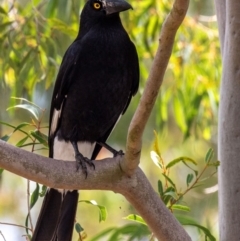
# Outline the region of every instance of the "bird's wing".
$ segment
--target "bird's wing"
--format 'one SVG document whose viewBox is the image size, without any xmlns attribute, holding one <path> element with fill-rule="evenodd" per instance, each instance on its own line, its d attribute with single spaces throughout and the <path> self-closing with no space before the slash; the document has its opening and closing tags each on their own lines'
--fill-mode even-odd
<svg viewBox="0 0 240 241">
<path fill-rule="evenodd" d="M 96 141 L 100 142 L 105 143 L 112 131 L 116 125 L 121 116 L 125 113 L 128 107 L 133 96 L 137 93 L 139 85 L 139 80 L 140 76 L 139 71 L 139 64 L 138 57 L 135 45 L 131 42 L 130 44 L 129 51 L 129 58 L 127 58 L 128 62 L 127 66 L 128 70 L 128 75 L 129 81 L 132 81 L 131 89 L 129 91 L 128 99 L 126 100 L 126 104 L 120 116 L 116 119 L 114 123 L 99 140 Z M 102 147 L 102 146 L 96 143 L 92 156 L 92 159 L 95 159 Z"/>
<path fill-rule="evenodd" d="M 53 158 L 53 143 L 55 135 L 59 127 L 61 111 L 64 104 L 64 101 L 67 97 L 68 91 L 71 84 L 73 80 L 72 76 L 76 67 L 76 63 L 79 55 L 81 51 L 81 46 L 80 41 L 76 41 L 72 43 L 72 44 L 68 49 L 65 54 L 62 61 L 56 81 L 52 97 L 51 107 L 50 109 L 49 132 L 49 156 Z"/>
</svg>

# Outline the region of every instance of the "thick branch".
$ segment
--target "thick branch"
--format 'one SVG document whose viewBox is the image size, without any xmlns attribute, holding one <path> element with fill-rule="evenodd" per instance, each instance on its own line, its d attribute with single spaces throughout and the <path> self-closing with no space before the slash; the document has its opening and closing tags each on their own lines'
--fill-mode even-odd
<svg viewBox="0 0 240 241">
<path fill-rule="evenodd" d="M 147 179 L 141 170 L 137 167 L 135 174 L 128 178 L 122 171 L 119 164 L 122 158 L 123 157 L 110 158 L 94 162 L 96 169 L 95 171 L 89 169 L 87 180 L 81 171 L 77 173 L 76 169 L 75 162 L 66 162 L 43 157 L 12 146 L 0 140 L 0 167 L 18 175 L 45 185 L 52 187 L 65 189 L 110 190 L 123 194 L 146 221 L 153 232 L 159 240 L 174 241 L 191 240 L 182 227 L 162 202 L 151 186 Z"/>
<path fill-rule="evenodd" d="M 166 70 L 171 54 L 176 33 L 184 18 L 186 14 L 189 4 L 189 0 L 176 0 L 170 13 L 163 24 L 160 36 L 158 49 L 147 81 L 146 86 L 139 104 L 137 109 L 132 120 L 128 131 L 128 135 L 126 149 L 126 158 L 121 164 L 122 168 L 128 175 L 132 175 L 134 171 L 137 167 L 139 163 L 142 141 L 142 135 L 154 105 L 161 85 L 163 81 L 164 74 Z"/>
</svg>

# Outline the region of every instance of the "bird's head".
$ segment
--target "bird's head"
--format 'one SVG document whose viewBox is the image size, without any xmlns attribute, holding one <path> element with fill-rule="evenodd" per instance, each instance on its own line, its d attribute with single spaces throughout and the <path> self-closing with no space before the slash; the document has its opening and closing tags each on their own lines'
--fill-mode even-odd
<svg viewBox="0 0 240 241">
<path fill-rule="evenodd" d="M 93 10 L 102 12 L 106 14 L 106 15 L 110 15 L 114 13 L 118 13 L 124 11 L 125 11 L 132 8 L 132 7 L 129 3 L 124 0 L 89 0 L 89 2 Z"/>
<path fill-rule="evenodd" d="M 97 17 L 110 16 L 113 14 L 119 13 L 123 11 L 125 11 L 129 9 L 132 9 L 132 7 L 129 3 L 124 0 L 88 0 L 86 3 L 84 8 L 82 12 L 82 15 L 88 15 L 88 17 Z"/>
</svg>

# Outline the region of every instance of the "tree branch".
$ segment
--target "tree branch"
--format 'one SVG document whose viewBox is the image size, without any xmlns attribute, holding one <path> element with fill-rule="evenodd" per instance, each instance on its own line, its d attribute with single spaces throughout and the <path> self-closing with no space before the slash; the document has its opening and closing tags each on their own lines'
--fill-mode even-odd
<svg viewBox="0 0 240 241">
<path fill-rule="evenodd" d="M 189 4 L 189 0 L 175 0 L 173 7 L 171 11 L 164 22 L 161 30 L 159 42 L 159 46 L 155 57 L 152 66 L 144 91 L 137 109 L 131 122 L 129 127 L 126 148 L 126 157 L 121 164 L 122 168 L 129 176 L 133 174 L 138 165 L 140 161 L 140 157 L 142 142 L 142 136 L 147 122 L 151 113 L 161 85 L 163 81 L 164 74 L 166 70 L 172 51 L 174 40 L 176 33 L 182 22 L 186 14 Z"/>
<path fill-rule="evenodd" d="M 40 156 L 12 146 L 0 140 L 0 167 L 18 175 L 53 188 L 91 190 L 111 190 L 123 194 L 139 213 L 147 223 L 154 234 L 159 240 L 165 241 L 174 241 L 191 240 L 189 236 L 163 203 L 150 184 L 140 168 L 137 168 L 135 174 L 129 177 L 121 170 L 120 163 L 124 157 L 109 158 L 99 161 L 94 161 L 96 169 L 94 170 L 89 169 L 87 180 L 81 171 L 76 171 L 76 163 L 52 159 Z"/>
<path fill-rule="evenodd" d="M 132 120 L 129 128 L 126 149 L 126 155 L 123 157 L 109 158 L 99 161 L 94 161 L 96 170 L 88 170 L 88 177 L 86 180 L 82 172 L 76 172 L 75 162 L 67 162 L 43 157 L 14 147 L 0 140 L 0 167 L 5 169 L 18 175 L 53 188 L 69 189 L 96 190 L 110 190 L 123 194 L 145 220 L 156 237 L 162 241 L 187 241 L 191 240 L 189 236 L 163 203 L 151 186 L 148 180 L 138 166 L 140 158 L 142 135 L 158 94 L 171 53 L 176 33 L 186 14 L 188 6 L 189 0 L 176 0 L 171 11 L 163 25 L 159 41 L 159 46 L 142 98 L 135 114 Z"/>
</svg>

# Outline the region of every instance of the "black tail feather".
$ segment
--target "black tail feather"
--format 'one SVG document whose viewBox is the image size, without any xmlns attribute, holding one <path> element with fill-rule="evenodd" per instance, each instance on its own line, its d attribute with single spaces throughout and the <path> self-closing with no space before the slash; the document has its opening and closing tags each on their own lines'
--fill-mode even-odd
<svg viewBox="0 0 240 241">
<path fill-rule="evenodd" d="M 59 191 L 54 189 L 49 189 L 44 199 L 43 203 L 33 236 L 31 241 L 71 241 L 76 212 L 77 208 L 78 198 L 78 191 L 74 190 L 75 191 L 66 191 L 64 194 Z"/>
</svg>

